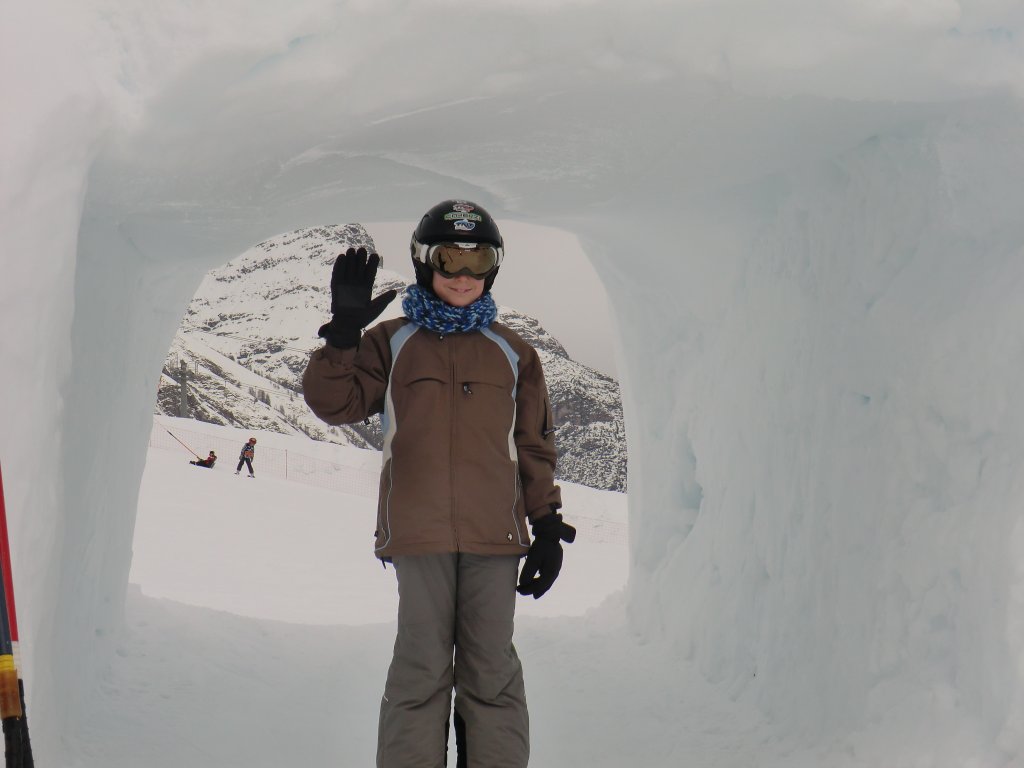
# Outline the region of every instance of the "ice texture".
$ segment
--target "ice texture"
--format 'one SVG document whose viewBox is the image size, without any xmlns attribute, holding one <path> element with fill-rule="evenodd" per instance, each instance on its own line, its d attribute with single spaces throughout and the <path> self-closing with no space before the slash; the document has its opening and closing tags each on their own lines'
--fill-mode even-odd
<svg viewBox="0 0 1024 768">
<path fill-rule="evenodd" d="M 0 123 L 0 335 L 4 377 L 0 437 L 34 731 L 41 764 L 62 764 L 64 734 L 81 718 L 122 624 L 137 497 L 160 365 L 185 307 L 205 272 L 268 237 L 297 228 L 354 221 L 414 221 L 434 201 L 454 196 L 475 199 L 500 217 L 559 227 L 579 236 L 615 306 L 630 449 L 631 571 L 628 603 L 634 631 L 670 642 L 678 664 L 693 664 L 711 685 L 759 706 L 783 737 L 830 755 L 911 763 L 928 748 L 951 765 L 1012 765 L 1024 748 L 1024 536 L 1020 512 L 1024 425 L 1022 149 L 1020 7 L 1006 2 L 639 3 L 627 14 L 606 0 L 557 4 L 353 2 L 135 4 L 51 1 L 5 5 L 0 26 L 0 69 L 5 106 Z"/>
</svg>

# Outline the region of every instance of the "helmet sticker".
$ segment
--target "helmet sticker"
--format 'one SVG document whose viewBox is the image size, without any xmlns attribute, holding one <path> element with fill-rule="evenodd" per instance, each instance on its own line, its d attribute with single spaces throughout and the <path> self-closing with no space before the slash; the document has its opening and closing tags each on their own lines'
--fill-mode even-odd
<svg viewBox="0 0 1024 768">
<path fill-rule="evenodd" d="M 483 217 L 479 214 L 467 212 L 452 212 L 450 213 L 446 213 L 443 217 L 445 221 L 460 220 L 482 221 Z"/>
<path fill-rule="evenodd" d="M 466 219 L 462 219 L 454 222 L 453 226 L 456 230 L 469 231 L 473 230 L 476 226 L 475 222 L 464 220 Z"/>
<path fill-rule="evenodd" d="M 464 213 L 468 213 L 474 210 L 474 206 L 464 201 L 455 201 L 452 207 L 453 211 L 456 211 Z"/>
</svg>

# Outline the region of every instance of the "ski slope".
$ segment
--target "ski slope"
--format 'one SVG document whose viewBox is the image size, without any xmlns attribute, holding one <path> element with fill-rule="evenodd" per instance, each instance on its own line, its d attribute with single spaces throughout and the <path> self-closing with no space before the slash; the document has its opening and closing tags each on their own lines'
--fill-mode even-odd
<svg viewBox="0 0 1024 768">
<path fill-rule="evenodd" d="M 305 454 L 355 472 L 368 472 L 380 453 L 318 443 L 300 437 L 257 432 L 256 479 L 234 474 L 237 454 L 217 448 L 219 459 L 212 471 L 193 467 L 185 447 L 167 441 L 149 450 L 139 499 L 125 628 L 84 730 L 73 735 L 81 768 L 169 768 L 183 766 L 371 765 L 375 749 L 376 713 L 393 642 L 397 597 L 394 568 L 384 569 L 371 552 L 375 501 L 358 489 L 346 494 L 261 471 L 261 457 L 276 451 Z M 585 704 L 565 694 L 580 685 L 567 681 L 561 693 L 552 686 L 563 664 L 590 678 L 599 657 L 615 652 L 600 640 L 619 621 L 628 563 L 627 539 L 608 530 L 625 531 L 625 496 L 563 483 L 565 517 L 579 525 L 577 542 L 565 548 L 564 567 L 554 588 L 540 600 L 520 598 L 517 608 L 517 641 L 537 711 Z M 206 436 L 198 451 L 205 455 L 208 445 L 241 444 L 253 433 L 189 420 L 157 417 L 153 431 Z M 549 755 L 533 765 L 569 765 L 553 731 Z M 604 658 L 600 662 L 613 682 L 625 659 Z M 548 730 L 535 714 L 535 735 Z"/>
<path fill-rule="evenodd" d="M 316 443 L 308 439 L 269 432 L 255 433 L 187 420 L 157 417 L 154 437 L 166 426 L 173 432 L 208 435 L 208 441 L 192 447 L 204 457 L 211 446 L 220 457 L 212 471 L 193 467 L 185 447 L 150 448 L 141 490 L 129 582 L 140 586 L 142 594 L 255 618 L 318 625 L 359 625 L 393 621 L 397 605 L 393 569 L 384 569 L 372 550 L 376 508 L 375 487 L 380 452 Z M 580 616 L 625 587 L 628 569 L 625 495 L 562 483 L 565 518 L 579 527 L 579 545 L 565 546 L 565 566 L 557 588 L 540 600 L 521 600 L 521 616 Z M 285 480 L 277 466 L 265 472 L 263 459 L 286 449 L 292 457 L 311 455 L 336 465 L 335 475 L 348 471 L 370 477 L 372 483 L 354 481 L 348 494 L 315 486 L 319 478 L 298 475 L 299 480 Z M 251 434 L 257 437 L 254 480 L 234 473 L 241 445 Z M 238 443 L 233 453 L 218 446 Z"/>
</svg>

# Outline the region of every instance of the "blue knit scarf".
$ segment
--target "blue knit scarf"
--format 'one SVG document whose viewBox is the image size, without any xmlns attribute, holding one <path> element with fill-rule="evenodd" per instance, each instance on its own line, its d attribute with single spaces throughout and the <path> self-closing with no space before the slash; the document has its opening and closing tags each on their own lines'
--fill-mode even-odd
<svg viewBox="0 0 1024 768">
<path fill-rule="evenodd" d="M 421 286 L 415 284 L 408 287 L 402 302 L 402 307 L 405 314 L 411 321 L 431 331 L 441 334 L 461 333 L 476 331 L 487 327 L 496 319 L 497 309 L 490 292 L 486 292 L 476 301 L 465 307 L 456 307 L 449 305 Z"/>
</svg>

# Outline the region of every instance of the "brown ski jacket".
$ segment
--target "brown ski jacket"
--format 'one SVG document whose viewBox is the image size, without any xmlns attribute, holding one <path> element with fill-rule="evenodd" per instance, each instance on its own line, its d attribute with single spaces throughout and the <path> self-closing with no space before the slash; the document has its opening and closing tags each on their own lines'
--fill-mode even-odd
<svg viewBox="0 0 1024 768">
<path fill-rule="evenodd" d="M 403 318 L 380 323 L 364 334 L 357 348 L 341 349 L 326 346 L 313 353 L 303 376 L 304 398 L 314 413 L 329 425 L 354 423 L 381 412 L 384 441 L 374 553 L 382 560 L 398 555 L 462 552 L 477 554 L 526 554 L 530 544 L 526 520 L 536 520 L 561 506 L 559 487 L 554 483 L 555 453 L 552 414 L 538 352 L 517 334 L 498 322 L 476 332 L 440 335 Z"/>
</svg>

